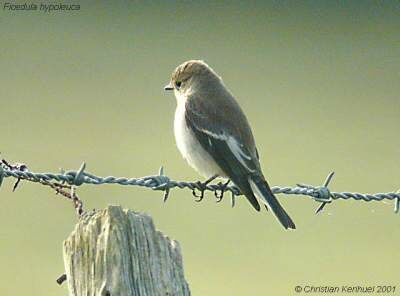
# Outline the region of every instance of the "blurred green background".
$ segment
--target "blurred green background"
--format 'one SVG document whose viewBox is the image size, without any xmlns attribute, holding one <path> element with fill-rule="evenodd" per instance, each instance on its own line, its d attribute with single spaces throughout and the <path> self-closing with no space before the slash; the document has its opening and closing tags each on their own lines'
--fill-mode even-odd
<svg viewBox="0 0 400 296">
<path fill-rule="evenodd" d="M 25 162 L 32 171 L 57 171 L 61 168 L 76 169 L 86 160 L 89 171 L 97 174 L 137 177 L 156 173 L 162 164 L 172 179 L 196 180 L 201 178 L 184 162 L 175 146 L 172 129 L 175 100 L 172 94 L 164 94 L 163 88 L 175 66 L 188 59 L 204 59 L 221 75 L 244 109 L 253 128 L 265 173 L 272 185 L 293 185 L 298 182 L 320 185 L 332 169 L 337 173 L 331 187 L 334 191 L 387 192 L 399 189 L 400 145 L 400 48 L 399 44 L 400 8 L 398 1 L 279 1 L 198 3 L 190 1 L 113 2 L 85 1 L 78 12 L 52 12 L 0 11 L 0 122 L 1 156 L 13 162 Z M 162 203 L 162 193 L 135 187 L 109 186 L 82 186 L 78 191 L 87 209 L 100 208 L 113 204 L 148 213 L 153 217 L 158 228 L 179 241 L 182 246 L 186 276 L 194 295 L 293 295 L 295 285 L 399 285 L 398 273 L 400 216 L 393 214 L 393 203 L 339 201 L 327 206 L 325 211 L 316 217 L 313 213 L 318 204 L 304 197 L 278 195 L 297 225 L 296 232 L 285 232 L 268 212 L 257 213 L 241 198 L 233 210 L 228 198 L 218 205 L 210 193 L 201 204 L 194 202 L 190 191 L 173 190 L 167 204 Z M 72 205 L 41 185 L 24 183 L 12 194 L 12 180 L 6 180 L 0 191 L 0 295 L 67 295 L 66 285 L 58 287 L 54 280 L 63 272 L 62 242 L 73 229 L 76 219 Z"/>
</svg>

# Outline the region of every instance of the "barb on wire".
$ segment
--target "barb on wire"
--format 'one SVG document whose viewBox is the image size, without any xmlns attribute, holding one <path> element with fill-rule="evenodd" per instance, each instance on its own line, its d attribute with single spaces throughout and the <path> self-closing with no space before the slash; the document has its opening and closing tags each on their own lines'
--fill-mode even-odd
<svg viewBox="0 0 400 296">
<path fill-rule="evenodd" d="M 28 169 L 26 165 L 23 163 L 17 163 L 13 165 L 9 164 L 5 159 L 2 159 L 1 162 L 4 166 L 11 170 L 14 170 L 25 171 Z M 21 180 L 21 178 L 17 178 L 17 180 L 14 185 L 13 188 L 13 192 L 16 190 Z M 2 182 L 2 177 L 1 180 Z"/>
<path fill-rule="evenodd" d="M 322 203 L 321 204 L 314 213 L 317 214 L 323 210 L 327 203 L 331 203 L 332 201 L 332 197 L 330 192 L 328 188 L 328 186 L 332 179 L 334 175 L 334 172 L 331 172 L 327 177 L 323 185 L 319 187 L 315 187 L 311 185 L 301 184 L 297 184 L 298 187 L 310 189 L 313 190 L 318 188 L 319 192 L 318 196 L 314 197 L 314 201 L 315 200 Z"/>
<path fill-rule="evenodd" d="M 139 178 L 132 178 L 108 176 L 102 177 L 86 172 L 86 165 L 84 162 L 78 170 L 62 171 L 59 173 L 36 173 L 29 171 L 25 164 L 18 164 L 12 165 L 4 159 L 0 163 L 0 187 L 4 178 L 10 177 L 17 180 L 14 186 L 14 191 L 21 181 L 35 182 L 52 188 L 58 194 L 69 199 L 73 202 L 75 208 L 78 215 L 83 215 L 83 204 L 76 193 L 76 187 L 86 184 L 98 185 L 105 184 L 117 184 L 127 186 L 141 186 L 164 192 L 164 202 L 166 202 L 170 194 L 171 189 L 178 188 L 183 189 L 185 188 L 190 189 L 195 196 L 201 200 L 204 196 L 204 192 L 208 191 L 213 192 L 218 202 L 223 198 L 225 192 L 231 192 L 232 208 L 235 204 L 235 197 L 241 195 L 240 190 L 234 184 L 222 183 L 213 184 L 208 180 L 205 182 L 191 182 L 170 180 L 164 173 L 163 167 L 161 167 L 157 175 L 147 176 Z M 321 212 L 326 204 L 338 199 L 350 199 L 368 201 L 394 200 L 395 204 L 395 212 L 398 213 L 400 206 L 400 191 L 384 193 L 366 194 L 351 192 L 332 192 L 328 188 L 334 174 L 332 171 L 328 176 L 322 186 L 315 186 L 303 184 L 299 184 L 293 187 L 283 186 L 285 187 L 275 186 L 270 189 L 275 194 L 298 195 L 305 195 L 322 204 L 317 208 L 316 213 Z M 197 189 L 201 194 L 196 194 Z"/>
<path fill-rule="evenodd" d="M 17 180 L 13 187 L 13 192 L 15 191 L 22 180 L 40 183 L 40 184 L 51 187 L 55 191 L 56 195 L 60 195 L 72 201 L 75 209 L 78 216 L 80 216 L 84 213 L 83 208 L 83 204 L 76 193 L 76 186 L 72 185 L 65 185 L 63 180 L 60 182 L 51 182 L 51 178 L 46 179 L 44 178 L 34 178 L 34 173 L 29 172 L 28 168 L 25 164 L 21 163 L 17 163 L 12 165 L 8 162 L 6 160 L 2 159 L 0 163 L 0 187 L 4 177 L 13 177 L 17 179 Z M 22 175 L 8 174 L 6 172 L 14 172 L 27 173 Z M 80 170 L 79 169 L 77 174 L 85 168 L 83 164 Z"/>
</svg>

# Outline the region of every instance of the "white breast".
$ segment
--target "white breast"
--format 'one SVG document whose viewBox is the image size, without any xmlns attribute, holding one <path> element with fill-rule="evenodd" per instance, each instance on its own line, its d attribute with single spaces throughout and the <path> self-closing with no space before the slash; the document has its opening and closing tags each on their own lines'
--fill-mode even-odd
<svg viewBox="0 0 400 296">
<path fill-rule="evenodd" d="M 177 146 L 182 155 L 187 161 L 189 165 L 199 172 L 200 174 L 206 178 L 209 178 L 215 175 L 218 175 L 225 178 L 225 175 L 219 167 L 211 157 L 206 150 L 203 149 L 191 130 L 187 126 L 185 118 L 185 106 L 184 102 L 178 100 L 178 104 L 175 112 L 174 127 L 174 132 Z"/>
</svg>

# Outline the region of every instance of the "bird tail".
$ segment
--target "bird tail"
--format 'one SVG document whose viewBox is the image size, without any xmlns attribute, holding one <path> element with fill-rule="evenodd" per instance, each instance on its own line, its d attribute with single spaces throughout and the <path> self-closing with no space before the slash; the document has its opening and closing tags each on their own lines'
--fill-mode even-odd
<svg viewBox="0 0 400 296">
<path fill-rule="evenodd" d="M 267 207 L 267 208 L 271 210 L 279 222 L 287 229 L 296 229 L 295 224 L 280 204 L 272 192 L 268 184 L 262 176 L 253 175 L 247 178 L 251 188 L 255 196 L 259 198 Z"/>
</svg>

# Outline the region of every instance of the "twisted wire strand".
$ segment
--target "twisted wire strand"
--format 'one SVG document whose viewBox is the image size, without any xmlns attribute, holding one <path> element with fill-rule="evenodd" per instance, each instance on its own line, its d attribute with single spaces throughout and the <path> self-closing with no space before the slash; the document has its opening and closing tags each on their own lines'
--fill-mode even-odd
<svg viewBox="0 0 400 296">
<path fill-rule="evenodd" d="M 23 169 L 16 169 L 0 163 L 0 186 L 4 178 L 11 177 L 20 180 L 27 180 L 33 182 L 39 182 L 44 181 L 48 182 L 55 181 L 77 186 L 84 184 L 100 185 L 105 184 L 115 184 L 127 186 L 140 186 L 149 188 L 156 190 L 165 191 L 164 201 L 166 200 L 170 190 L 177 187 L 181 189 L 188 188 L 192 190 L 210 191 L 215 193 L 219 191 L 229 191 L 232 195 L 232 205 L 234 205 L 234 197 L 242 194 L 236 185 L 225 186 L 221 183 L 215 184 L 209 184 L 205 185 L 199 182 L 175 181 L 164 175 L 163 168 L 160 168 L 159 175 L 153 175 L 136 178 L 132 178 L 109 176 L 103 177 L 92 174 L 85 171 L 86 166 L 84 162 L 77 171 L 72 170 L 59 173 L 37 173 L 29 171 L 25 165 Z M 372 201 L 395 200 L 395 212 L 398 213 L 400 206 L 400 191 L 383 193 L 365 194 L 354 192 L 332 192 L 327 188 L 333 176 L 332 172 L 322 186 L 315 186 L 302 184 L 292 187 L 286 186 L 282 187 L 278 186 L 271 187 L 272 192 L 276 194 L 299 195 L 308 196 L 314 200 L 323 204 L 317 211 L 318 212 L 327 204 L 335 200 L 342 199 L 346 200 L 350 199 L 366 201 L 368 202 Z"/>
</svg>

